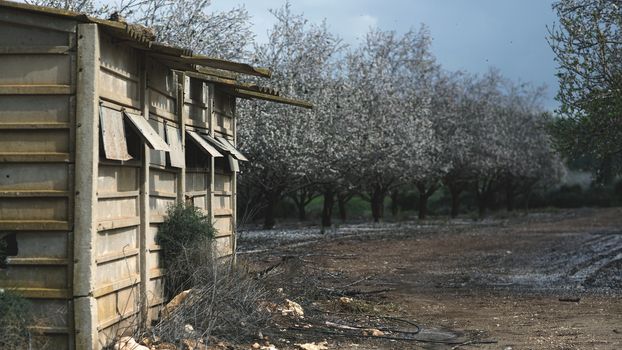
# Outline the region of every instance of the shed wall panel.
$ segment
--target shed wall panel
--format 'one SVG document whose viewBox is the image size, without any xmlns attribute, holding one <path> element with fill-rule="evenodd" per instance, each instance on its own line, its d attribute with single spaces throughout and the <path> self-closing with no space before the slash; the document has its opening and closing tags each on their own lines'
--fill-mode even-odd
<svg viewBox="0 0 622 350">
<path fill-rule="evenodd" d="M 14 286 L 18 286 L 21 288 L 38 288 L 61 289 L 66 289 L 70 286 L 68 285 L 67 266 L 38 266 L 34 269 L 33 266 L 11 266 L 10 268 L 4 269 L 0 269 L 0 286 L 7 288 Z"/>
<path fill-rule="evenodd" d="M 24 197 L 20 198 L 3 198 L 0 201 L 0 218 L 3 220 L 27 220 L 66 221 L 68 218 L 68 206 L 69 202 L 67 198 L 35 198 Z"/>
<path fill-rule="evenodd" d="M 23 55 L 0 55 L 0 85 L 24 85 L 28 84 L 37 85 L 70 85 L 71 81 L 71 60 L 69 55 Z"/>
<path fill-rule="evenodd" d="M 2 233 L 14 233 L 19 247 L 17 256 L 9 258 L 6 268 L 0 269 L 0 286 L 17 290 L 31 299 L 33 311 L 47 349 L 74 349 L 72 295 L 72 269 L 69 264 L 73 259 L 72 232 L 47 230 L 44 222 L 65 223 L 65 227 L 71 227 L 74 200 L 69 196 L 73 191 L 73 165 L 66 160 L 72 159 L 75 106 L 70 92 L 75 90 L 75 42 L 76 22 L 7 9 L 0 10 L 0 84 L 4 92 L 0 97 L 0 154 L 20 154 L 17 158 L 4 157 L 8 162 L 0 161 L 0 192 L 4 193 L 0 201 L 0 222 L 13 220 L 22 224 L 12 227 L 19 230 Z M 64 156 L 38 164 L 41 155 L 60 153 Z M 37 89 L 38 95 L 25 94 Z M 51 88 L 41 89 L 42 84 Z"/>
<path fill-rule="evenodd" d="M 0 123 L 28 123 L 36 125 L 42 123 L 69 123 L 70 97 L 65 95 L 48 96 L 44 95 L 0 95 Z"/>
<path fill-rule="evenodd" d="M 131 227 L 127 227 L 102 231 L 98 232 L 96 251 L 98 256 L 104 256 L 121 252 L 122 253 L 125 249 L 130 250 L 139 246 L 137 242 L 139 233 L 137 225 Z"/>
<path fill-rule="evenodd" d="M 70 145 L 69 132 L 66 130 L 0 130 L 0 150 L 6 150 L 12 153 L 69 153 Z"/>
<path fill-rule="evenodd" d="M 53 190 L 58 191 L 65 191 L 69 189 L 68 176 L 69 169 L 67 164 L 52 163 L 48 164 L 26 163 L 0 163 L 0 191 L 18 191 L 22 190 L 27 191 L 49 191 Z"/>
<path fill-rule="evenodd" d="M 21 232 L 16 235 L 16 238 L 18 246 L 18 258 L 69 258 L 70 247 L 68 245 L 68 234 L 65 232 L 39 232 Z"/>
<path fill-rule="evenodd" d="M 0 21 L 0 42 L 7 46 L 26 47 L 40 46 L 44 47 L 55 46 L 65 46 L 69 45 L 69 34 L 63 31 L 59 31 L 19 24 Z"/>
</svg>

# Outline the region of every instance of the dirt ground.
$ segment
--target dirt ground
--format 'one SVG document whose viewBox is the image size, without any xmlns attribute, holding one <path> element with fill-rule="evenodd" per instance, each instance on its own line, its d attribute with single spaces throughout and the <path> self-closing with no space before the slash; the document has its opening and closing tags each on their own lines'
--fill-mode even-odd
<svg viewBox="0 0 622 350">
<path fill-rule="evenodd" d="M 278 239 L 273 235 L 249 234 L 241 237 L 239 261 L 268 283 L 271 293 L 299 302 L 305 310 L 305 318 L 294 319 L 282 317 L 266 333 L 278 349 L 297 348 L 293 344 L 326 341 L 329 349 L 622 349 L 622 208 L 573 210 L 514 216 L 508 219 L 491 219 L 478 222 L 467 220 L 431 220 L 423 224 L 409 223 L 345 227 L 325 236 L 297 232 L 295 240 L 287 240 L 287 230 L 280 233 Z M 379 329 L 383 336 L 373 336 L 366 329 Z"/>
</svg>

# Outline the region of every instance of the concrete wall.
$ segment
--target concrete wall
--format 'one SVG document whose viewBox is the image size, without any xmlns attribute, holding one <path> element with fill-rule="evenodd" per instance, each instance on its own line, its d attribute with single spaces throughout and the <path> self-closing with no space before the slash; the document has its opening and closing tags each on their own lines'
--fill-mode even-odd
<svg viewBox="0 0 622 350">
<path fill-rule="evenodd" d="M 51 21 L 43 16 L 27 15 L 16 11 L 4 10 L 0 13 L 0 104 L 0 236 L 15 238 L 18 250 L 7 259 L 6 266 L 0 267 L 0 288 L 14 290 L 31 299 L 38 319 L 36 330 L 42 332 L 49 349 L 72 349 L 73 320 L 72 285 L 73 236 L 74 176 L 75 95 L 76 87 L 76 22 L 67 20 Z"/>
</svg>

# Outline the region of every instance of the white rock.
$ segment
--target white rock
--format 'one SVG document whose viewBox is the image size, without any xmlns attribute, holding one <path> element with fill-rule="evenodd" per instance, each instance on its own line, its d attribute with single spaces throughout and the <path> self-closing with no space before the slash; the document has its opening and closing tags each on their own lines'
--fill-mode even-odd
<svg viewBox="0 0 622 350">
<path fill-rule="evenodd" d="M 298 316 L 302 318 L 304 317 L 304 311 L 302 307 L 297 303 L 288 299 L 285 299 L 285 304 L 281 311 L 283 316 L 289 315 L 293 315 Z"/>
<path fill-rule="evenodd" d="M 311 343 L 299 344 L 294 344 L 298 347 L 303 350 L 328 350 L 328 343 L 325 341 L 316 344 L 315 342 Z"/>
<path fill-rule="evenodd" d="M 116 350 L 150 350 L 148 347 L 141 345 L 136 342 L 134 338 L 127 336 L 120 338 L 115 344 L 113 349 Z"/>
</svg>

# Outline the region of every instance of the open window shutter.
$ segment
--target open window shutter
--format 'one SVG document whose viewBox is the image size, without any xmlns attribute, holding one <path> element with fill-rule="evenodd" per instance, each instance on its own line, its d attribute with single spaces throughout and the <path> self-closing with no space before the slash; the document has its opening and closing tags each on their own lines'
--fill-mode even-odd
<svg viewBox="0 0 622 350">
<path fill-rule="evenodd" d="M 124 111 L 123 113 L 131 123 L 130 123 L 141 137 L 146 144 L 151 148 L 155 150 L 164 151 L 170 152 L 170 148 L 168 145 L 158 134 L 150 125 L 145 118 L 140 115 L 135 114 Z"/>
<path fill-rule="evenodd" d="M 125 161 L 132 159 L 128 152 L 126 137 L 124 126 L 122 112 L 101 106 L 100 109 L 100 128 L 103 141 L 104 154 L 107 159 Z"/>
<path fill-rule="evenodd" d="M 248 161 L 248 159 L 241 153 L 236 149 L 230 141 L 223 137 L 217 136 L 216 138 L 235 158 L 241 161 Z"/>
<path fill-rule="evenodd" d="M 239 172 L 239 166 L 238 159 L 234 158 L 232 155 L 228 155 L 228 159 L 230 168 L 232 172 Z"/>
<path fill-rule="evenodd" d="M 174 127 L 171 125 L 166 125 L 166 136 L 168 144 L 170 148 L 169 156 L 171 166 L 179 168 L 185 167 L 185 155 L 181 138 L 181 134 L 179 129 Z"/>
<path fill-rule="evenodd" d="M 219 152 L 216 148 L 206 141 L 206 139 L 199 135 L 196 131 L 186 130 L 187 135 L 189 135 L 192 140 L 203 150 L 211 156 L 214 157 L 223 157 L 223 154 Z"/>
</svg>

